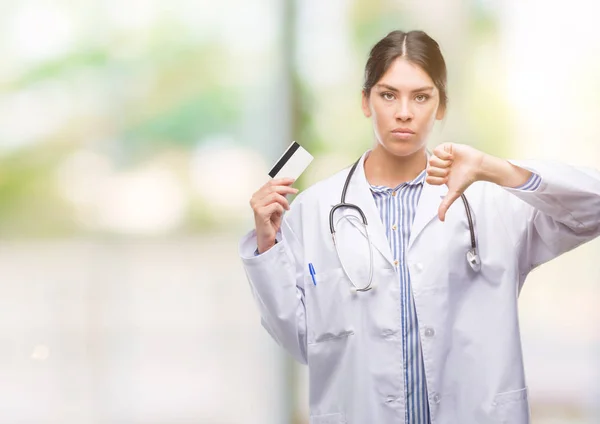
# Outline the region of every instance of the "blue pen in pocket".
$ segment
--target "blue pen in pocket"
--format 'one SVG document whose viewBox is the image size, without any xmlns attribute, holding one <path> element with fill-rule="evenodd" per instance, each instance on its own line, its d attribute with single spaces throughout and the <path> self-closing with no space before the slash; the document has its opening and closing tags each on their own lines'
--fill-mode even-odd
<svg viewBox="0 0 600 424">
<path fill-rule="evenodd" d="M 309 271 L 313 281 L 313 283 L 316 287 L 317 282 L 316 284 L 315 274 L 316 274 L 314 267 L 312 263 L 309 263 Z"/>
</svg>

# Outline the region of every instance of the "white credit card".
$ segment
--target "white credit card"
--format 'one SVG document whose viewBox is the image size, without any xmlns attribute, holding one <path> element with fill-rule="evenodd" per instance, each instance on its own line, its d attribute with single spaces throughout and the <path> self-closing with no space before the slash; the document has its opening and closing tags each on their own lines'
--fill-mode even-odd
<svg viewBox="0 0 600 424">
<path fill-rule="evenodd" d="M 313 156 L 297 143 L 294 140 L 284 153 L 278 160 L 268 174 L 272 178 L 291 178 L 295 180 L 299 177 L 313 160 Z"/>
</svg>

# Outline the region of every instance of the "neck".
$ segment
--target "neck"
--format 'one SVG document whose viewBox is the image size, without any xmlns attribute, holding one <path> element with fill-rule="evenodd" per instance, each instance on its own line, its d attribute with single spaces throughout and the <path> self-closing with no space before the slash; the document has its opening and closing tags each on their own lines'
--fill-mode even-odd
<svg viewBox="0 0 600 424">
<path fill-rule="evenodd" d="M 419 150 L 413 154 L 408 156 L 396 156 L 386 151 L 381 145 L 377 144 L 373 149 L 365 160 L 364 167 L 366 178 L 370 185 L 383 186 L 393 188 L 405 182 L 411 181 L 417 177 L 427 166 L 427 154 L 425 148 Z"/>
</svg>

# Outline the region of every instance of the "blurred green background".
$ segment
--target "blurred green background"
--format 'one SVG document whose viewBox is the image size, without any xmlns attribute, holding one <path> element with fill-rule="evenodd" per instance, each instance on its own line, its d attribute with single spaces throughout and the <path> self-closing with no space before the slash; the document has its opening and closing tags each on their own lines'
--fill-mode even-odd
<svg viewBox="0 0 600 424">
<path fill-rule="evenodd" d="M 252 162 L 249 149 L 271 161 L 295 138 L 316 156 L 335 155 L 345 160 L 361 153 L 370 142 L 370 127 L 362 117 L 359 105 L 362 70 L 370 46 L 390 30 L 412 27 L 420 7 L 383 2 L 343 2 L 323 9 L 340 9 L 335 19 L 304 4 L 287 1 L 197 3 L 180 0 L 169 2 L 137 1 L 124 5 L 114 1 L 29 1 L 2 4 L 2 98 L 0 175 L 0 229 L 6 237 L 57 237 L 79 235 L 204 233 L 240 217 L 236 206 L 224 221 L 207 186 L 218 178 L 229 178 L 219 168 L 207 171 L 203 159 L 226 149 L 236 150 L 245 166 L 261 168 Z M 498 44 L 498 19 L 493 9 L 475 1 L 456 16 L 466 24 L 457 33 L 449 27 L 434 31 L 445 48 L 449 63 L 452 113 L 470 112 L 459 126 L 448 124 L 462 140 L 502 155 L 510 152 L 508 107 L 498 86 L 489 82 L 502 59 L 495 55 L 482 60 L 481 50 Z M 480 65 L 487 77 L 477 78 Z"/>
<path fill-rule="evenodd" d="M 266 171 L 294 139 L 316 157 L 297 185 L 303 188 L 347 165 L 372 144 L 372 129 L 359 108 L 363 69 L 370 47 L 393 29 L 424 29 L 440 43 L 449 69 L 449 114 L 433 133 L 430 147 L 444 141 L 464 142 L 501 157 L 560 160 L 600 168 L 600 84 L 600 35 L 595 29 L 596 4 L 591 1 L 575 0 L 566 7 L 537 0 L 525 3 L 514 0 L 423 1 L 209 0 L 86 0 L 25 0 L 0 3 L 0 395 L 0 423 L 307 423 L 306 370 L 293 364 L 262 330 L 237 254 L 237 240 L 254 225 L 248 199 L 267 180 Z M 533 273 L 521 297 L 521 327 L 535 424 L 600 423 L 600 308 L 599 242 L 593 242 Z"/>
</svg>

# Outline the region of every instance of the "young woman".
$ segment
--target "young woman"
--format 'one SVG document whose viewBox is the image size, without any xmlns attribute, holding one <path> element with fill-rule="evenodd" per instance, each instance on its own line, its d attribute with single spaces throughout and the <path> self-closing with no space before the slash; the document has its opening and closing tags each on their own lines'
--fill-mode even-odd
<svg viewBox="0 0 600 424">
<path fill-rule="evenodd" d="M 444 424 L 529 423 L 529 410 L 518 322 L 517 298 L 524 281 L 531 269 L 600 235 L 600 173 L 547 162 L 508 162 L 462 144 L 446 143 L 428 154 L 426 143 L 435 121 L 443 118 L 447 104 L 445 63 L 437 43 L 425 33 L 393 31 L 373 47 L 366 65 L 361 109 L 373 124 L 374 144 L 354 165 L 298 194 L 291 208 L 285 196 L 297 192 L 289 179 L 274 179 L 258 190 L 250 201 L 257 227 L 240 242 L 240 254 L 265 328 L 282 347 L 309 368 L 311 424 L 431 423 Z"/>
</svg>

